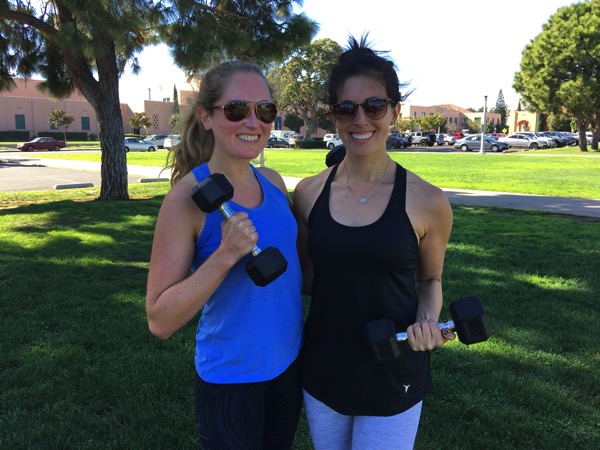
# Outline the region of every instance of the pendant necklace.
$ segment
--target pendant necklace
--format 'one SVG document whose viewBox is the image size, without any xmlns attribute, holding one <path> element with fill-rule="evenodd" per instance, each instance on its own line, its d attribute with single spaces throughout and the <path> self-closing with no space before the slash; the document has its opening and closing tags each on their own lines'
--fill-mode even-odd
<svg viewBox="0 0 600 450">
<path fill-rule="evenodd" d="M 348 180 L 347 167 L 345 159 L 344 161 L 344 168 L 346 180 L 346 188 L 357 201 L 361 204 L 363 204 L 367 202 L 382 182 L 387 174 L 390 165 L 391 159 L 388 155 L 388 162 L 385 169 L 384 173 L 382 177 L 366 197 L 361 197 L 357 199 L 349 184 Z"/>
</svg>

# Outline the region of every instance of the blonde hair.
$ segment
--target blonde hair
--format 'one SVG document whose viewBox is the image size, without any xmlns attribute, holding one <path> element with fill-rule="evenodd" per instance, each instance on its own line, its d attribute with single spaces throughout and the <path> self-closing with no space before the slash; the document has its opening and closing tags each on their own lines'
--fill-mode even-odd
<svg viewBox="0 0 600 450">
<path fill-rule="evenodd" d="M 181 142 L 173 147 L 167 158 L 166 169 L 171 169 L 171 185 L 175 184 L 196 167 L 206 162 L 211 158 L 215 142 L 212 130 L 206 130 L 197 116 L 198 106 L 213 114 L 216 101 L 221 97 L 232 76 L 241 72 L 249 72 L 258 74 L 263 78 L 272 95 L 272 90 L 266 78 L 259 67 L 253 63 L 244 61 L 235 60 L 222 63 L 210 69 L 202 79 L 197 97 L 194 105 L 179 124 Z"/>
</svg>

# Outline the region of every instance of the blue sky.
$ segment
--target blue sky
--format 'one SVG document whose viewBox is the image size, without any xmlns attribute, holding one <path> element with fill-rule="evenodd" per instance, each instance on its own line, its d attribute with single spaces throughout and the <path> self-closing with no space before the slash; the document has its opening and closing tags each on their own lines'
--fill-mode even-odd
<svg viewBox="0 0 600 450">
<path fill-rule="evenodd" d="M 344 47 L 350 34 L 359 37 L 367 31 L 374 49 L 389 51 L 388 56 L 395 61 L 401 81 L 408 82 L 414 91 L 407 101 L 415 105 L 454 104 L 463 107 L 479 108 L 483 106 L 484 96 L 488 95 L 488 107 L 494 106 L 501 88 L 509 109 L 516 109 L 519 98 L 512 88 L 514 74 L 519 68 L 522 49 L 542 31 L 543 24 L 561 7 L 576 3 L 572 0 L 498 0 L 494 1 L 470 0 L 420 0 L 416 1 L 396 0 L 370 0 L 366 2 L 357 0 L 305 0 L 301 11 L 321 25 L 316 39 L 331 38 Z M 185 89 L 183 73 L 173 65 L 167 48 L 162 45 L 148 48 L 138 56 L 143 70 L 136 77 L 128 71 L 121 79 L 121 101 L 135 104 L 135 100 L 146 99 L 150 96 L 154 100 L 172 96 L 173 84 Z"/>
</svg>

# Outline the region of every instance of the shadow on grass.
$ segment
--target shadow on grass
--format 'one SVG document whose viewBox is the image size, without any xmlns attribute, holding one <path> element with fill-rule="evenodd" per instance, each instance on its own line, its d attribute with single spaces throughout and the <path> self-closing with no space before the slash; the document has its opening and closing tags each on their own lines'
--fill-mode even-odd
<svg viewBox="0 0 600 450">
<path fill-rule="evenodd" d="M 25 205 L 3 210 L 0 222 L 0 295 L 2 314 L 0 321 L 0 443 L 7 448 L 129 448 L 197 448 L 193 419 L 193 364 L 195 319 L 167 341 L 159 341 L 148 332 L 144 306 L 147 271 L 156 218 L 163 196 L 127 202 L 91 202 L 59 201 Z M 598 308 L 600 244 L 600 225 L 527 212 L 454 206 L 455 222 L 447 254 L 444 276 L 445 305 L 441 318 L 447 318 L 449 300 L 468 295 L 478 295 L 486 307 L 494 333 L 489 342 L 467 347 L 455 342 L 432 354 L 436 388 L 426 401 L 416 448 L 587 448 L 600 447 L 594 424 L 599 423 L 598 358 Z M 296 448 L 311 448 L 304 420 L 299 429 Z"/>
</svg>

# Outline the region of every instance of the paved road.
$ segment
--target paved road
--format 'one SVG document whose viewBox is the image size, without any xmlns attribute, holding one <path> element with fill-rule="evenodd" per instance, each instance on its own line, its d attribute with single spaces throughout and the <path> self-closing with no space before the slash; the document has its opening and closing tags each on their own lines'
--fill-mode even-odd
<svg viewBox="0 0 600 450">
<path fill-rule="evenodd" d="M 54 189 L 57 185 L 65 187 L 70 184 L 91 183 L 95 186 L 100 186 L 100 163 L 45 159 L 41 155 L 23 156 L 16 153 L 0 153 L 0 192 L 11 192 Z M 488 191 L 473 191 L 457 189 L 444 189 L 451 203 L 475 206 L 492 206 L 504 208 L 538 210 L 595 218 L 600 219 L 600 199 L 595 200 L 507 193 Z M 148 166 L 133 166 L 128 166 L 129 183 L 137 183 L 161 178 L 167 180 L 170 175 L 165 172 L 161 173 L 161 168 Z M 288 187 L 293 188 L 299 179 L 290 177 L 284 177 Z"/>
</svg>

